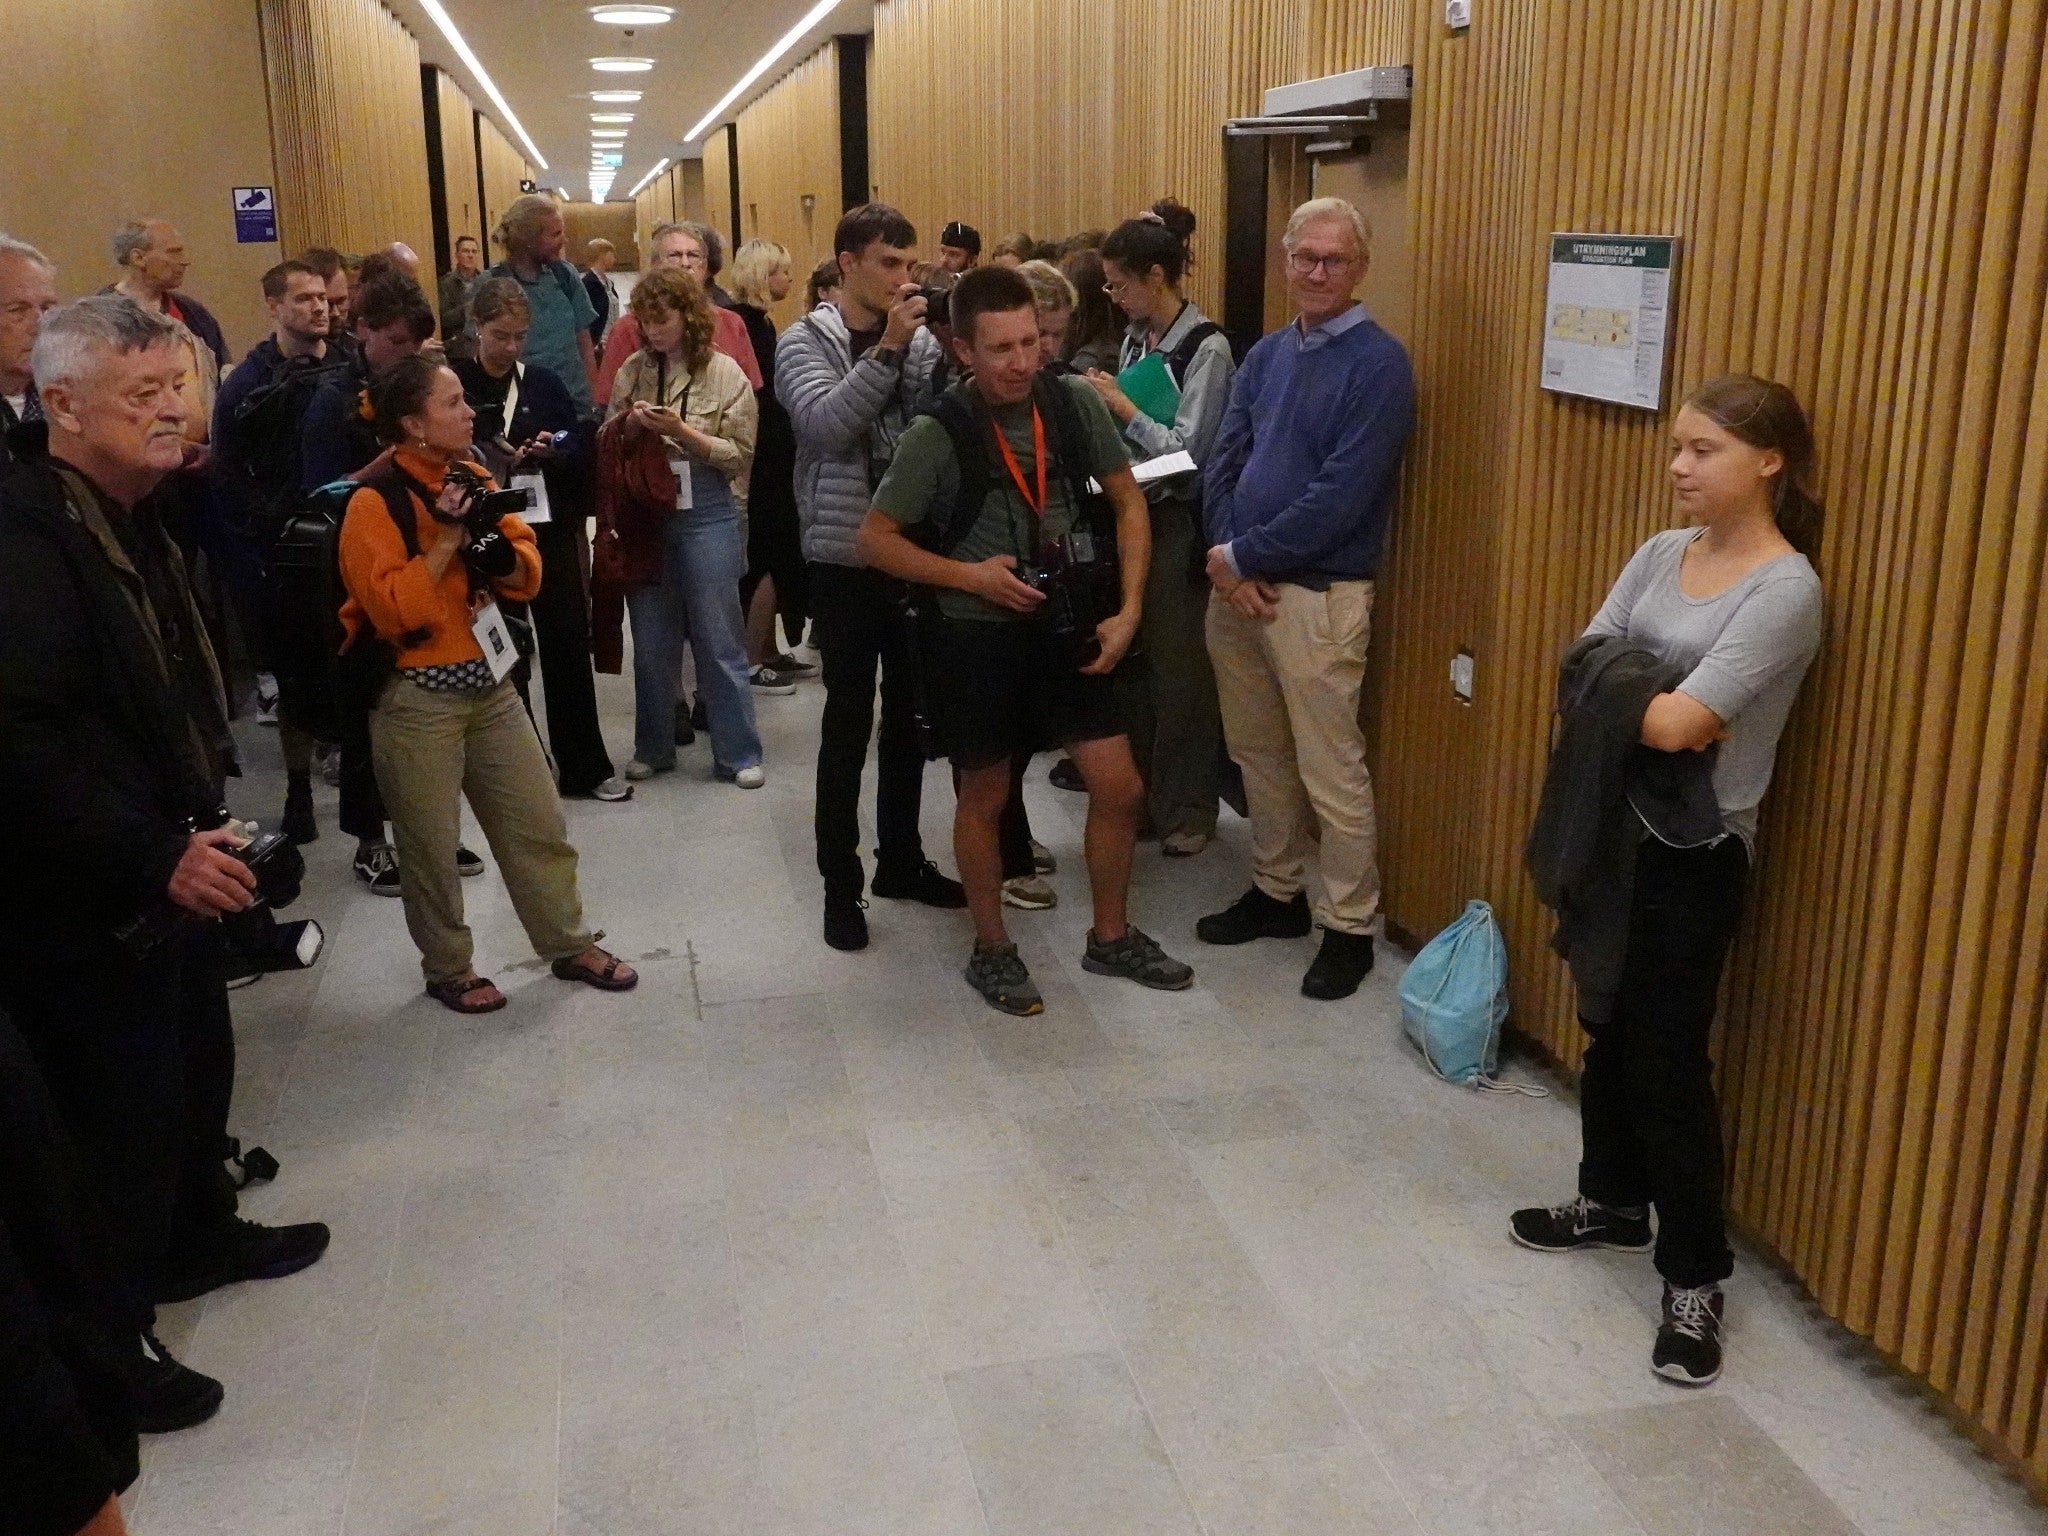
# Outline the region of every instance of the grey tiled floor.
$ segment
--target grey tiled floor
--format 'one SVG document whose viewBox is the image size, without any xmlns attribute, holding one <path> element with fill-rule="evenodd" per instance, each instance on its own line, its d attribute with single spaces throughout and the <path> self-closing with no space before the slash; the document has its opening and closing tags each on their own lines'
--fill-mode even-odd
<svg viewBox="0 0 2048 1536">
<path fill-rule="evenodd" d="M 1433 1082 L 1400 1041 L 1392 957 L 1353 1002 L 1314 1006 L 1295 992 L 1308 943 L 1203 950 L 1191 922 L 1242 887 L 1243 825 L 1192 862 L 1140 854 L 1135 917 L 1199 968 L 1196 990 L 1164 997 L 1083 973 L 1079 801 L 1032 779 L 1034 823 L 1061 859 L 1062 908 L 1013 922 L 1049 1002 L 1040 1020 L 998 1018 L 962 987 L 963 918 L 877 901 L 871 950 L 847 957 L 823 948 L 809 842 L 810 772 L 820 688 L 790 698 L 761 700 L 771 783 L 758 793 L 710 783 L 702 747 L 627 806 L 571 805 L 589 912 L 646 976 L 624 999 L 564 987 L 530 960 L 495 874 L 466 884 L 482 964 L 513 997 L 501 1014 L 465 1021 L 422 999 L 399 908 L 352 883 L 328 792 L 304 910 L 328 920 L 331 950 L 318 971 L 237 994 L 242 1067 L 236 1127 L 281 1155 L 283 1178 L 246 1198 L 258 1218 L 328 1220 L 334 1247 L 314 1271 L 171 1309 L 166 1336 L 229 1387 L 215 1422 L 153 1443 L 132 1506 L 145 1536 L 623 1536 L 1564 1536 L 2044 1533 L 2048 1517 L 1769 1269 L 1748 1260 L 1733 1290 L 1729 1373 L 1714 1390 L 1686 1395 L 1646 1369 L 1658 1284 L 1641 1258 L 1542 1259 L 1506 1242 L 1504 1212 L 1571 1188 L 1576 1118 L 1560 1101 L 1477 1096 Z M 244 813 L 276 809 L 275 743 L 252 729 Z M 944 779 L 931 775 L 928 845 L 949 866 Z M 628 688 L 601 681 L 613 745 L 630 737 Z"/>
</svg>

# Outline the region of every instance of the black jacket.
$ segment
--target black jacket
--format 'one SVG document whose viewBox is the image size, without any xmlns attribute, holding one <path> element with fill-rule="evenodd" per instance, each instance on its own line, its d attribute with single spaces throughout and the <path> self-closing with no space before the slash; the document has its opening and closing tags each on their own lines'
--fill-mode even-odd
<svg viewBox="0 0 2048 1536">
<path fill-rule="evenodd" d="M 0 1014 L 0 1529 L 12 1536 L 73 1536 L 113 1493 L 130 1485 L 139 1471 L 134 1409 L 118 1364 L 148 1320 L 124 1310 L 108 1280 L 114 1267 L 91 1192 L 27 1046 Z"/>
<path fill-rule="evenodd" d="M 1561 663 L 1557 694 L 1557 729 L 1536 818 L 1525 846 L 1525 862 L 1540 899 L 1558 915 L 1552 946 L 1569 964 L 1579 995 L 1579 1016 L 1590 1025 L 1608 1021 L 1623 968 L 1632 906 L 1636 846 L 1646 831 L 1679 848 L 1714 842 L 1725 830 L 1712 783 L 1717 751 L 1667 753 L 1641 744 L 1642 723 L 1652 699 L 1683 681 L 1684 671 L 1621 637 L 1585 637 L 1570 647 Z"/>
<path fill-rule="evenodd" d="M 23 462 L 0 474 L 0 842 L 19 878 L 0 883 L 0 945 L 25 947 L 84 931 L 105 936 L 161 898 L 189 839 L 188 819 L 217 825 L 220 791 L 194 761 L 187 708 L 163 677 L 151 642 L 112 565 L 68 504 L 63 483 L 47 462 Z M 144 506 L 136 515 L 152 540 L 163 538 Z"/>
</svg>

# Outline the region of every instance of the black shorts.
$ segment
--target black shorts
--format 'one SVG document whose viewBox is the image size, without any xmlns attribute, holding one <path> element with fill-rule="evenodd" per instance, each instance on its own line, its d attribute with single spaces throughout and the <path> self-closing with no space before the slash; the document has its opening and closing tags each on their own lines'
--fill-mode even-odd
<svg viewBox="0 0 2048 1536">
<path fill-rule="evenodd" d="M 1010 760 L 1015 754 L 1118 736 L 1127 732 L 1110 675 L 1085 675 L 1054 656 L 1043 626 L 1029 621 L 985 621 L 939 617 L 922 624 L 922 699 L 941 750 L 958 769 L 971 770 Z"/>
</svg>

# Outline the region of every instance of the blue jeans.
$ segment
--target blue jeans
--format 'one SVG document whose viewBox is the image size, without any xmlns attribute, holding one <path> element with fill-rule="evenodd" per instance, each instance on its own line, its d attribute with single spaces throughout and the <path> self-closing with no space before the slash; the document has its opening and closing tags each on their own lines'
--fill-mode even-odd
<svg viewBox="0 0 2048 1536">
<path fill-rule="evenodd" d="M 636 707 L 635 757 L 654 768 L 673 766 L 676 687 L 685 641 L 693 648 L 700 697 L 706 708 L 716 770 L 726 775 L 762 762 L 762 748 L 755 720 L 739 592 L 746 559 L 738 512 L 723 474 L 707 465 L 691 465 L 693 508 L 672 513 L 667 526 L 660 584 L 630 590 L 627 603 L 633 640 Z"/>
</svg>

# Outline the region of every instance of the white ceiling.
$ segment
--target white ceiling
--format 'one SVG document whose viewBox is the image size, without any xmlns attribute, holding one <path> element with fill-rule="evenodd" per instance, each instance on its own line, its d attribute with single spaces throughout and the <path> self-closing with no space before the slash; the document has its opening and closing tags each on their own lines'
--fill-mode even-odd
<svg viewBox="0 0 2048 1536">
<path fill-rule="evenodd" d="M 813 0 L 664 0 L 676 9 L 672 22 L 638 29 L 628 42 L 621 27 L 596 23 L 589 15 L 591 0 L 441 0 L 444 7 L 549 164 L 542 184 L 562 186 L 573 199 L 586 199 L 592 127 L 593 112 L 634 112 L 611 199 L 620 201 L 659 159 L 698 157 L 701 143 L 682 144 L 682 137 L 780 37 L 812 8 Z M 419 40 L 423 59 L 451 73 L 478 107 L 499 122 L 516 146 L 525 147 L 417 0 L 384 0 Z M 873 0 L 845 0 L 720 115 L 726 121 L 832 35 L 866 32 L 871 29 Z M 657 62 L 650 72 L 632 75 L 600 74 L 586 62 L 594 55 L 650 56 Z M 588 92 L 610 88 L 639 89 L 644 98 L 630 107 L 594 104 Z"/>
</svg>

